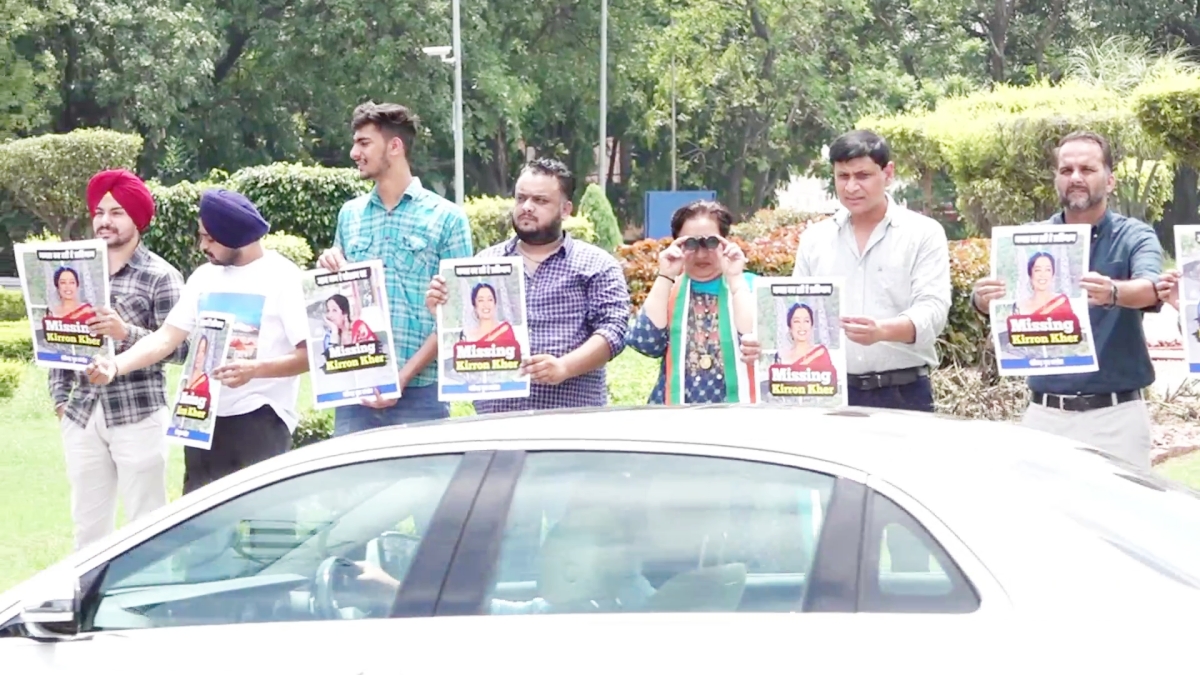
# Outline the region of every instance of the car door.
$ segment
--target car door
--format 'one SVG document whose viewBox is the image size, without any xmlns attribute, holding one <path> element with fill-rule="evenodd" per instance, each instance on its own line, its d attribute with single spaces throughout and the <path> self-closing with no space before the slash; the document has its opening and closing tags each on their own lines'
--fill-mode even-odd
<svg viewBox="0 0 1200 675">
<path fill-rule="evenodd" d="M 909 510 L 929 518 L 910 497 L 854 468 L 793 455 L 681 443 L 577 443 L 501 444 L 466 527 L 437 608 L 438 615 L 671 611 L 853 613 L 863 625 L 887 624 L 891 615 L 969 615 L 980 609 L 980 587 L 995 591 L 995 583 L 959 541 L 949 542 L 956 556 L 967 559 L 966 569 L 983 577 L 974 583 L 942 542 L 953 537 L 942 526 L 934 536 Z M 842 618 L 826 624 L 846 625 Z"/>
<path fill-rule="evenodd" d="M 0 639 L 0 662 L 28 664 L 27 673 L 51 663 L 58 669 L 104 672 L 125 668 L 154 654 L 211 672 L 246 663 L 238 658 L 239 646 L 275 656 L 277 669 L 290 661 L 307 672 L 316 659 L 335 670 L 355 665 L 353 644 L 368 644 L 393 617 L 432 616 L 453 552 L 493 454 L 488 450 L 463 451 L 461 447 L 434 446 L 391 452 L 384 450 L 354 455 L 354 460 L 289 474 L 236 495 L 123 550 L 84 575 L 78 637 L 39 645 L 20 638 Z M 359 570 L 349 570 L 342 560 L 364 563 L 395 581 L 394 585 L 349 581 Z"/>
</svg>

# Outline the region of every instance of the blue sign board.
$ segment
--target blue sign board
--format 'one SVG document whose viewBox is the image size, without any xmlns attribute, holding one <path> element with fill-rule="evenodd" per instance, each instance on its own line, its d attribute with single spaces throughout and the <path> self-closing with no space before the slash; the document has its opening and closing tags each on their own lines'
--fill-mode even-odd
<svg viewBox="0 0 1200 675">
<path fill-rule="evenodd" d="M 644 237 L 658 239 L 671 236 L 670 225 L 671 218 L 675 211 L 681 207 L 698 200 L 716 200 L 716 191 L 692 190 L 694 191 L 649 191 L 645 193 L 644 204 Z"/>
</svg>

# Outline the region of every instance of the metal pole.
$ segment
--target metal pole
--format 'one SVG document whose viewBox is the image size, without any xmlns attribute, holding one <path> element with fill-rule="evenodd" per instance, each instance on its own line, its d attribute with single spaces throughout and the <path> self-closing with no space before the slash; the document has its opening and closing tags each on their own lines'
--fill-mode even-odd
<svg viewBox="0 0 1200 675">
<path fill-rule="evenodd" d="M 455 152 L 455 191 L 456 203 L 461 207 L 464 202 L 464 152 L 463 129 L 462 74 L 462 62 L 460 18 L 460 0 L 452 0 L 454 70 L 454 113 L 453 117 Z"/>
<path fill-rule="evenodd" d="M 606 188 L 608 164 L 606 117 L 607 113 L 607 44 L 608 4 L 607 0 L 601 0 L 601 48 L 600 60 L 601 64 L 600 79 L 599 154 L 598 181 L 601 188 Z"/>
<path fill-rule="evenodd" d="M 672 49 L 671 66 L 671 108 L 672 112 L 671 127 L 671 191 L 677 191 L 677 159 L 676 122 L 677 118 L 676 103 L 675 62 L 675 56 L 674 49 Z"/>
</svg>

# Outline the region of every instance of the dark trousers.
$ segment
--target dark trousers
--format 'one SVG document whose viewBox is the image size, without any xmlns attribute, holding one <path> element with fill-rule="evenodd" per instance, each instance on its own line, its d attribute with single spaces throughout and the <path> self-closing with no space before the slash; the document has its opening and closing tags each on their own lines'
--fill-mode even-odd
<svg viewBox="0 0 1200 675">
<path fill-rule="evenodd" d="M 897 409 L 930 412 L 934 412 L 934 401 L 931 382 L 928 377 L 922 376 L 916 381 L 909 384 L 866 390 L 862 390 L 852 387 L 848 388 L 848 404 L 852 406 Z"/>
<path fill-rule="evenodd" d="M 183 486 L 183 495 L 188 493 L 253 464 L 286 452 L 291 449 L 292 436 L 286 424 L 268 404 L 251 412 L 234 416 L 217 417 L 213 433 L 211 449 L 207 450 L 186 446 L 184 450 L 185 470 Z"/>
<path fill-rule="evenodd" d="M 849 406 L 910 410 L 922 412 L 934 412 L 934 403 L 931 382 L 928 377 L 923 377 L 909 384 L 866 390 L 848 388 Z M 891 561 L 891 570 L 897 572 L 929 572 L 929 552 L 912 533 L 896 524 L 887 528 L 888 551 Z M 873 547 L 878 542 L 869 542 Z"/>
</svg>

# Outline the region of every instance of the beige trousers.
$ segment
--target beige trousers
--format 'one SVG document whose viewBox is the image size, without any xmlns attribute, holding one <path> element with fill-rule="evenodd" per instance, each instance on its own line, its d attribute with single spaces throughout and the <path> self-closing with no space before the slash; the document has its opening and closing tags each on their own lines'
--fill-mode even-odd
<svg viewBox="0 0 1200 675">
<path fill-rule="evenodd" d="M 81 427 L 64 416 L 60 422 L 71 494 L 71 509 L 74 526 L 75 550 L 79 549 L 110 534 L 115 528 L 117 495 L 121 496 L 127 522 L 132 522 L 167 503 L 166 480 L 169 446 L 165 435 L 169 408 L 163 407 L 138 423 L 107 427 L 102 404 L 97 403 L 86 427 Z"/>
<path fill-rule="evenodd" d="M 1152 444 L 1151 420 L 1145 400 L 1134 400 L 1103 408 L 1081 412 L 1072 412 L 1030 403 L 1021 422 L 1026 426 L 1082 442 L 1145 469 L 1149 469 Z"/>
</svg>

